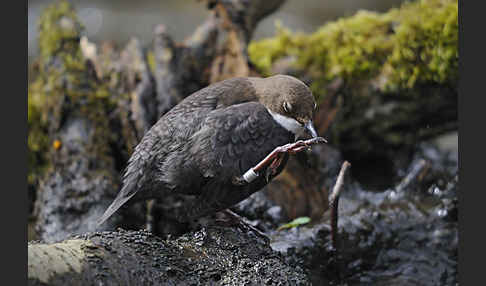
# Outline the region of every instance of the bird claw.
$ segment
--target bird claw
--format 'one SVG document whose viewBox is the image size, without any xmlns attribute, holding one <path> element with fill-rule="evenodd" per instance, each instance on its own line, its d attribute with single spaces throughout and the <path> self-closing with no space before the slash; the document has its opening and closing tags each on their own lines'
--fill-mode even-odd
<svg viewBox="0 0 486 286">
<path fill-rule="evenodd" d="M 269 183 L 271 179 L 271 177 L 275 171 L 274 170 L 271 166 L 265 171 L 265 178 L 267 183 Z"/>
<path fill-rule="evenodd" d="M 325 143 L 328 141 L 321 137 L 316 137 L 306 140 L 299 140 L 293 143 L 290 143 L 277 148 L 277 152 L 282 153 L 286 153 L 295 154 L 304 150 L 308 148 L 312 145 L 321 143 Z"/>
<path fill-rule="evenodd" d="M 225 214 L 227 218 L 227 220 L 219 220 L 220 224 L 223 223 L 229 226 L 233 225 L 239 228 L 244 231 L 249 231 L 253 232 L 257 236 L 263 239 L 267 244 L 270 243 L 270 239 L 265 233 L 261 231 L 250 223 L 247 219 L 235 213 L 229 209 L 224 210 L 220 212 L 224 214 Z"/>
<path fill-rule="evenodd" d="M 276 148 L 264 159 L 254 167 L 249 169 L 242 177 L 233 177 L 233 184 L 242 186 L 247 184 L 254 180 L 258 176 L 258 172 L 262 171 L 265 167 L 269 166 L 265 172 L 265 178 L 268 183 L 271 178 L 271 176 L 276 174 L 277 170 L 281 163 L 283 159 L 282 154 L 288 153 L 291 154 L 295 154 L 304 150 L 308 148 L 312 145 L 322 143 L 328 143 L 325 139 L 321 137 L 316 137 L 306 140 L 301 140 L 281 146 Z M 249 178 L 245 179 L 248 174 Z"/>
</svg>

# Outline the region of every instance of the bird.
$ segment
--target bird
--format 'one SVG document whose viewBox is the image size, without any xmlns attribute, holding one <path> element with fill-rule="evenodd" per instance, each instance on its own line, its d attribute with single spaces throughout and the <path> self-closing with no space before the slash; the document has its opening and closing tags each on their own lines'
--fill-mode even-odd
<svg viewBox="0 0 486 286">
<path fill-rule="evenodd" d="M 283 170 L 290 154 L 299 152 L 317 143 L 328 142 L 323 138 L 318 136 L 312 121 L 317 105 L 310 88 L 304 83 L 295 77 L 281 74 L 263 78 L 257 77 L 239 77 L 227 79 L 210 85 L 191 94 L 162 116 L 146 133 L 135 148 L 128 162 L 122 178 L 122 186 L 115 199 L 98 220 L 97 225 L 101 225 L 123 205 L 133 197 L 140 199 L 162 198 L 167 192 L 190 196 L 195 199 L 189 201 L 175 217 L 176 221 L 187 222 L 224 210 L 238 203 L 264 187 Z M 310 139 L 300 140 L 306 135 L 310 135 Z"/>
</svg>

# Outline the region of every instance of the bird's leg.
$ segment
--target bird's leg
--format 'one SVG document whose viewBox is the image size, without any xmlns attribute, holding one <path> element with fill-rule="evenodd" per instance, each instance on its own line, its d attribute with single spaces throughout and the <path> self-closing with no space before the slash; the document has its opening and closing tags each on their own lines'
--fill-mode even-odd
<svg viewBox="0 0 486 286">
<path fill-rule="evenodd" d="M 275 173 L 277 168 L 279 167 L 282 161 L 283 156 L 282 155 L 286 153 L 295 154 L 304 150 L 310 147 L 311 145 L 323 143 L 327 142 L 324 138 L 320 137 L 316 137 L 306 140 L 301 140 L 281 146 L 276 148 L 260 162 L 254 167 L 249 169 L 242 177 L 236 177 L 233 181 L 234 184 L 241 185 L 247 184 L 251 182 L 258 177 L 260 172 L 263 170 L 269 165 L 269 172 Z"/>
<path fill-rule="evenodd" d="M 147 205 L 146 222 L 146 229 L 150 232 L 154 232 L 154 206 L 156 202 L 156 199 L 152 199 L 148 201 L 147 200 L 146 207 Z"/>
<path fill-rule="evenodd" d="M 284 158 L 283 153 L 279 153 L 275 159 L 274 158 L 270 165 L 266 170 L 265 173 L 267 182 L 269 182 L 271 177 L 275 175 L 277 172 L 278 167 L 280 166 Z"/>
<path fill-rule="evenodd" d="M 267 243 L 268 242 L 270 241 L 269 237 L 264 233 L 255 227 L 250 224 L 245 218 L 235 213 L 229 209 L 222 210 L 221 213 L 224 213 L 228 219 L 224 222 L 229 225 L 236 225 L 243 229 L 244 230 L 250 229 L 251 230 L 260 237 L 264 239 Z"/>
</svg>

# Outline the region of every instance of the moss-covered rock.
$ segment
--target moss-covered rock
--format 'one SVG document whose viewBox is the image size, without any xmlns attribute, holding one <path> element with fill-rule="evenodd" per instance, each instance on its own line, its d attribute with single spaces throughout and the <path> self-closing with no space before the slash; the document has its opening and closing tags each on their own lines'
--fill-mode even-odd
<svg viewBox="0 0 486 286">
<path fill-rule="evenodd" d="M 54 138 L 49 138 L 48 134 L 49 124 L 49 115 L 47 111 L 48 107 L 54 102 L 59 100 L 56 95 L 58 95 L 59 87 L 63 85 L 62 79 L 64 72 L 68 69 L 83 67 L 79 59 L 81 55 L 76 41 L 79 37 L 81 30 L 81 26 L 74 11 L 68 2 L 64 1 L 55 4 L 49 5 L 40 16 L 38 25 L 40 58 L 36 62 L 36 78 L 28 85 L 28 148 L 29 152 L 28 173 L 28 180 L 29 184 L 34 184 L 45 170 L 47 166 L 47 152 L 50 148 Z M 59 67 L 52 70 L 51 66 Z"/>
<path fill-rule="evenodd" d="M 120 117 L 129 117 L 119 109 L 127 95 L 117 92 L 107 79 L 98 78 L 93 63 L 84 57 L 80 41 L 82 26 L 78 20 L 73 7 L 65 0 L 50 5 L 41 14 L 39 24 L 39 43 L 40 55 L 37 61 L 37 75 L 28 86 L 28 132 L 29 170 L 28 177 L 31 200 L 36 200 L 31 221 L 35 219 L 37 234 L 45 240 L 61 239 L 72 232 L 88 231 L 93 229 L 96 217 L 100 215 L 117 191 L 119 182 L 120 165 L 127 159 L 127 142 L 124 136 L 132 130 L 123 126 Z M 127 131 L 122 133 L 119 129 Z"/>
<path fill-rule="evenodd" d="M 275 37 L 251 43 L 249 49 L 250 58 L 263 74 L 289 72 L 309 81 L 314 94 L 322 105 L 316 118 L 317 129 L 329 138 L 332 145 L 337 146 L 347 160 L 352 160 L 354 173 L 359 173 L 360 164 L 369 171 L 371 165 L 380 166 L 387 177 L 393 177 L 398 151 L 407 150 L 399 164 L 405 167 L 411 151 L 419 141 L 457 129 L 458 44 L 458 3 L 454 0 L 421 0 L 408 3 L 384 13 L 361 11 L 352 16 L 325 24 L 312 34 L 294 33 L 280 26 Z"/>
<path fill-rule="evenodd" d="M 79 39 L 82 26 L 78 19 L 72 6 L 68 1 L 59 1 L 61 2 L 49 5 L 41 14 L 39 20 L 39 47 L 42 60 L 43 59 L 47 59 L 61 52 L 70 52 L 76 54 L 78 51 L 77 45 L 71 43 L 76 43 Z"/>
<path fill-rule="evenodd" d="M 33 185 L 46 168 L 49 161 L 47 157 L 48 152 L 59 148 L 61 143 L 53 136 L 63 121 L 62 115 L 66 113 L 65 108 L 69 108 L 94 121 L 101 131 L 107 124 L 104 115 L 105 107 L 112 105 L 107 85 L 100 84 L 91 76 L 92 72 L 87 65 L 80 48 L 79 43 L 82 26 L 77 17 L 72 6 L 65 0 L 49 5 L 42 13 L 39 20 L 39 42 L 40 56 L 37 62 L 38 72 L 36 78 L 28 85 L 28 132 L 29 166 L 28 181 Z M 99 150 L 102 155 L 107 150 Z M 107 144 L 94 144 L 99 147 Z M 100 140 L 107 136 L 99 136 Z M 78 104 L 79 108 L 72 108 Z"/>
<path fill-rule="evenodd" d="M 337 20 L 326 24 L 312 34 L 293 33 L 279 25 L 277 35 L 272 38 L 251 43 L 249 47 L 250 58 L 263 73 L 269 74 L 273 64 L 278 60 L 285 57 L 293 57 L 295 66 L 310 73 L 315 81 L 314 89 L 318 94 L 322 93 L 321 86 L 338 77 L 348 81 L 356 81 L 375 78 L 381 90 L 388 91 L 414 87 L 416 83 L 447 83 L 456 86 L 458 74 L 458 2 L 453 0 L 422 0 L 405 4 L 398 9 L 393 9 L 383 14 L 361 10 L 354 16 Z"/>
</svg>

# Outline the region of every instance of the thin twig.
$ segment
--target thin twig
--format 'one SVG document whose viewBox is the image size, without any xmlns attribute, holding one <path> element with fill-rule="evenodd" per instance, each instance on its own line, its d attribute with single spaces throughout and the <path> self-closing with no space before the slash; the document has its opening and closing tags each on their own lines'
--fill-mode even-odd
<svg viewBox="0 0 486 286">
<path fill-rule="evenodd" d="M 331 234 L 332 246 L 335 252 L 338 250 L 338 210 L 339 196 L 343 186 L 344 178 L 346 171 L 351 164 L 346 160 L 342 165 L 341 169 L 335 184 L 332 192 L 330 196 L 329 202 L 331 211 Z"/>
<path fill-rule="evenodd" d="M 344 161 L 331 194 L 329 198 L 329 203 L 331 211 L 331 239 L 332 243 L 331 256 L 331 260 L 334 261 L 335 268 L 337 280 L 341 282 L 342 259 L 341 261 L 340 256 L 338 245 L 338 210 L 339 198 L 343 185 L 346 171 L 351 164 L 347 161 Z"/>
<path fill-rule="evenodd" d="M 430 165 L 426 160 L 422 159 L 421 158 L 418 162 L 413 165 L 410 171 L 407 175 L 400 183 L 396 188 L 396 190 L 398 193 L 403 191 L 411 186 L 415 183 L 420 182 L 420 181 L 425 175 L 429 169 Z"/>
</svg>

